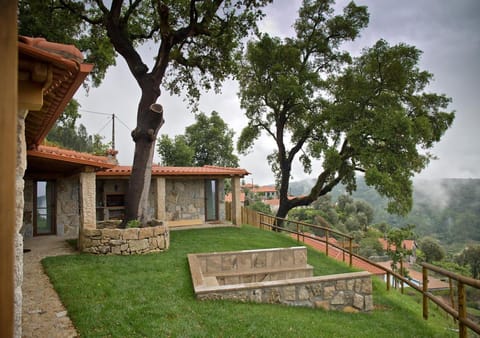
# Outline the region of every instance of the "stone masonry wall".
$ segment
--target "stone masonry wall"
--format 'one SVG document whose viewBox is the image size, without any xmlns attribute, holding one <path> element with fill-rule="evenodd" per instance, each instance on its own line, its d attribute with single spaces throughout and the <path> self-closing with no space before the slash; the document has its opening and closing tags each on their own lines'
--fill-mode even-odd
<svg viewBox="0 0 480 338">
<path fill-rule="evenodd" d="M 60 179 L 56 180 L 56 216 L 57 234 L 62 236 L 74 238 L 78 236 L 80 223 L 79 212 L 79 179 L 77 175 L 73 177 Z"/>
<path fill-rule="evenodd" d="M 16 180 L 15 184 L 16 188 L 16 219 L 14 245 L 15 250 L 14 277 L 14 337 L 22 337 L 22 308 L 23 296 L 22 292 L 23 274 L 23 224 L 24 202 L 24 181 L 23 177 L 27 166 L 27 157 L 25 135 L 25 118 L 28 112 L 27 110 L 22 110 L 18 112 L 17 119 L 17 151 L 16 158 L 17 162 L 16 169 Z"/>
<path fill-rule="evenodd" d="M 367 272 L 359 272 L 320 276 L 312 276 L 311 266 L 307 265 L 307 252 L 305 247 L 291 247 L 289 248 L 279 248 L 225 252 L 189 254 L 188 259 L 196 296 L 199 299 L 228 299 L 246 302 L 274 303 L 297 306 L 302 306 L 349 312 L 369 311 L 373 310 L 373 304 L 371 274 Z"/>
<path fill-rule="evenodd" d="M 165 225 L 159 225 L 159 226 L 140 228 L 116 229 L 83 229 L 81 233 L 81 246 L 80 250 L 84 252 L 98 254 L 111 254 L 122 255 L 141 254 L 164 251 L 168 249 L 170 244 L 169 233 L 169 228 Z"/>
<path fill-rule="evenodd" d="M 24 200 L 23 221 L 23 225 L 22 232 L 24 237 L 33 237 L 33 196 L 34 182 L 31 180 L 25 180 L 24 187 Z"/>
<path fill-rule="evenodd" d="M 370 274 L 366 273 L 349 273 L 336 275 L 303 278 L 289 279 L 282 281 L 271 281 L 260 283 L 244 284 L 221 286 L 213 290 L 197 293 L 197 298 L 202 300 L 209 299 L 230 299 L 244 302 L 275 303 L 288 305 L 309 307 L 348 312 L 370 311 L 373 310 L 372 285 Z"/>
<path fill-rule="evenodd" d="M 167 180 L 165 190 L 166 196 L 165 200 L 166 220 L 169 221 L 195 219 L 205 219 L 205 203 L 204 198 L 205 194 L 204 189 L 205 184 L 203 180 Z"/>
</svg>

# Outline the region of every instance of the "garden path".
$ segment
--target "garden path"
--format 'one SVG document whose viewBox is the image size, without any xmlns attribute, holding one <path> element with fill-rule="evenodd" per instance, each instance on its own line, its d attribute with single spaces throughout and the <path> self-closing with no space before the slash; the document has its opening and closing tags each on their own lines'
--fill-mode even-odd
<svg viewBox="0 0 480 338">
<path fill-rule="evenodd" d="M 78 337 L 78 334 L 70 319 L 64 306 L 61 302 L 48 277 L 44 272 L 41 260 L 48 256 L 52 256 L 70 254 L 75 254 L 74 250 L 69 246 L 64 237 L 56 236 L 39 236 L 41 237 L 26 238 L 24 242 L 24 249 L 28 249 L 24 253 L 24 272 L 22 288 L 23 293 L 22 320 L 22 337 L 52 337 L 50 338 Z"/>
</svg>

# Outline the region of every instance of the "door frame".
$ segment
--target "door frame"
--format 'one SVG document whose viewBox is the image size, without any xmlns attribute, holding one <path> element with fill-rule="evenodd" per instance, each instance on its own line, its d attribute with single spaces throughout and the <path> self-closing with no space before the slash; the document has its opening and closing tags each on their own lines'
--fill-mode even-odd
<svg viewBox="0 0 480 338">
<path fill-rule="evenodd" d="M 33 220 L 33 236 L 37 236 L 56 235 L 57 233 L 56 214 L 57 204 L 56 180 L 44 180 L 38 179 L 40 180 L 34 180 L 33 197 L 33 208 L 32 212 Z M 51 227 L 51 231 L 47 233 L 38 233 L 37 228 L 37 200 L 38 182 L 49 182 L 53 183 L 52 206 L 52 211 L 51 209 L 52 216 L 51 218 L 52 222 Z M 46 201 L 46 202 L 48 206 L 48 201 Z M 48 213 L 48 207 L 47 210 Z"/>
<path fill-rule="evenodd" d="M 205 179 L 204 183 L 205 185 L 205 221 L 218 221 L 219 219 L 219 191 L 218 193 L 219 184 L 218 179 Z M 209 218 L 208 199 L 207 190 L 207 186 L 212 183 L 210 182 L 214 182 L 215 188 L 214 204 L 215 210 L 215 214 L 213 219 Z"/>
</svg>

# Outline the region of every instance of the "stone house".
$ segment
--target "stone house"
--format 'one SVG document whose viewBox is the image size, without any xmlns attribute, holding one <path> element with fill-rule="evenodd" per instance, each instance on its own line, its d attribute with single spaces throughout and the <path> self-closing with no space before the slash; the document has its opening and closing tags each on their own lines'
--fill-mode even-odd
<svg viewBox="0 0 480 338">
<path fill-rule="evenodd" d="M 148 217 L 154 219 L 162 221 L 171 228 L 184 226 L 223 222 L 226 220 L 224 184 L 225 179 L 231 179 L 232 193 L 232 222 L 238 225 L 241 202 L 240 185 L 240 178 L 249 174 L 244 169 L 213 166 L 193 167 L 165 167 L 152 165 L 152 178 L 150 191 Z M 124 206 L 124 198 L 128 184 L 128 179 L 132 167 L 124 166 L 118 166 L 96 173 L 96 221 L 122 219 Z"/>
<path fill-rule="evenodd" d="M 41 38 L 18 37 L 18 92 L 17 101 L 16 126 L 16 150 L 15 196 L 16 202 L 15 215 L 15 228 L 12 234 L 13 282 L 14 336 L 21 337 L 21 327 L 23 264 L 23 237 L 50 235 L 81 238 L 84 231 L 96 229 L 97 221 L 120 219 L 123 215 L 125 193 L 131 168 L 120 166 L 111 157 L 91 155 L 41 144 L 46 136 L 78 88 L 92 69 L 93 65 L 83 63 L 83 56 L 75 46 L 53 43 Z M 243 169 L 208 166 L 197 168 L 174 168 L 153 166 L 150 199 L 150 216 L 171 227 L 197 224 L 201 225 L 207 222 L 221 222 L 225 220 L 224 179 L 231 179 L 232 195 L 232 224 L 240 224 L 240 178 L 249 174 Z"/>
<path fill-rule="evenodd" d="M 95 229 L 98 222 L 123 219 L 125 199 L 131 167 L 117 165 L 109 157 L 97 156 L 50 146 L 40 145 L 33 149 L 27 151 L 27 169 L 25 173 L 23 224 L 21 232 L 23 236 L 56 235 L 68 237 L 78 237 L 81 229 Z M 232 186 L 237 184 L 241 176 L 248 174 L 245 170 L 212 166 L 198 167 L 162 167 L 153 165 L 149 204 L 149 217 L 162 222 L 170 228 L 189 225 L 200 225 L 211 222 L 224 222 L 226 218 L 224 192 L 224 179 L 232 179 Z"/>
</svg>

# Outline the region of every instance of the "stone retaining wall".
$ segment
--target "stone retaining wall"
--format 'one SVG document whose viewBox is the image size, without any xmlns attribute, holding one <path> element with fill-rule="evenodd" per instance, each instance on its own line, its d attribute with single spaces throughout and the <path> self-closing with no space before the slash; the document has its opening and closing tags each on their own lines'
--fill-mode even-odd
<svg viewBox="0 0 480 338">
<path fill-rule="evenodd" d="M 111 254 L 122 255 L 141 254 L 168 250 L 170 242 L 169 235 L 169 228 L 165 225 L 160 225 L 151 227 L 120 229 L 83 229 L 81 235 L 81 246 L 80 250 L 83 252 L 98 254 Z"/>
<path fill-rule="evenodd" d="M 349 312 L 369 311 L 373 310 L 373 304 L 371 274 L 367 272 L 359 272 L 320 276 L 303 276 L 297 274 L 295 278 L 290 278 L 300 269 L 304 268 L 307 274 L 309 266 L 306 262 L 306 247 L 287 248 L 218 253 L 189 254 L 188 258 L 195 292 L 197 299 L 228 299 L 246 302 L 274 303 L 297 306 L 302 306 Z M 280 270 L 287 278 L 278 280 Z M 257 277 L 252 276 L 265 275 L 264 280 L 260 281 Z M 243 276 L 248 276 L 251 282 L 247 281 Z"/>
<path fill-rule="evenodd" d="M 206 287 L 196 293 L 197 299 L 205 300 L 218 299 L 230 299 L 245 302 L 274 303 L 296 306 L 302 306 L 349 312 L 369 311 L 373 310 L 372 286 L 369 272 L 358 272 L 335 275 L 300 278 L 271 281 L 256 283 L 249 283 Z"/>
</svg>

